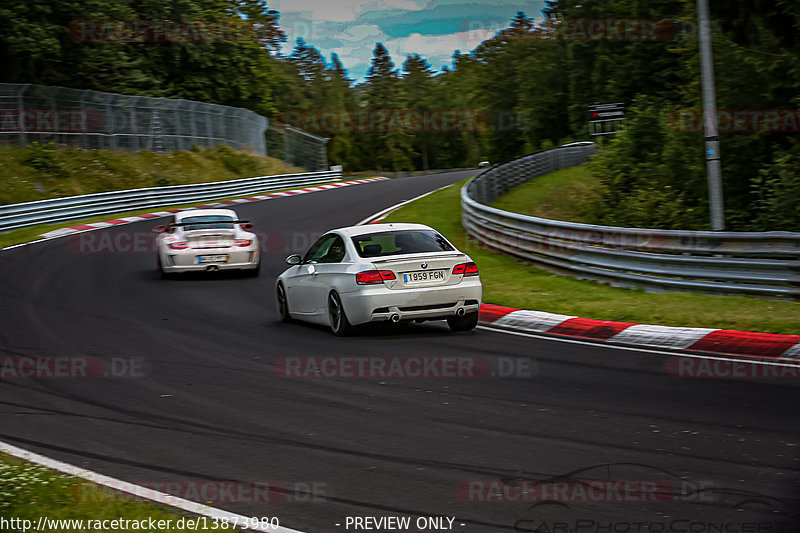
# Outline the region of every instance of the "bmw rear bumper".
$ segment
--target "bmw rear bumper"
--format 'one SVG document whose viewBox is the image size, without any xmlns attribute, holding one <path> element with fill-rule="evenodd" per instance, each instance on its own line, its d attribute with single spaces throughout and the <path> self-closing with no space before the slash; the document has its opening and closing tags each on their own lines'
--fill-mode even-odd
<svg viewBox="0 0 800 533">
<path fill-rule="evenodd" d="M 400 289 L 395 290 L 389 289 L 384 286 L 366 288 L 361 290 L 340 294 L 347 317 L 351 324 L 393 320 L 441 319 L 462 314 L 477 312 L 480 306 L 482 295 L 482 287 L 479 278 L 466 278 L 456 285 L 435 287 Z"/>
</svg>

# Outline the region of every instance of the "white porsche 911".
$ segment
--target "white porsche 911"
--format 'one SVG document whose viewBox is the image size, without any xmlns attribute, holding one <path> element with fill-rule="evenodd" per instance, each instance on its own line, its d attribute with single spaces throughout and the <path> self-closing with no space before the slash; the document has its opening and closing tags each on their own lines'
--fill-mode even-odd
<svg viewBox="0 0 800 533">
<path fill-rule="evenodd" d="M 276 283 L 276 299 L 282 320 L 298 319 L 330 326 L 335 335 L 347 335 L 354 325 L 382 321 L 418 321 L 446 319 L 452 331 L 466 331 L 476 327 L 482 295 L 482 287 L 475 263 L 435 230 L 424 224 L 373 224 L 335 229 L 321 236 L 303 256 L 291 255 L 285 261 L 291 266 L 281 274 Z"/>
<path fill-rule="evenodd" d="M 158 270 L 164 278 L 173 274 L 198 271 L 241 270 L 252 276 L 257 276 L 260 271 L 260 254 L 258 236 L 249 231 L 253 226 L 249 222 L 239 219 L 235 212 L 229 209 L 196 209 L 176 213 L 167 224 L 154 227 L 153 232 L 157 233 L 156 243 Z"/>
</svg>

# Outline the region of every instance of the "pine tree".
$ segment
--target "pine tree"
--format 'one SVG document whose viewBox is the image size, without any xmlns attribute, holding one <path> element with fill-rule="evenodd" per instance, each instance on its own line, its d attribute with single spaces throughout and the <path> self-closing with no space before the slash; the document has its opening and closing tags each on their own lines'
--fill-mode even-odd
<svg viewBox="0 0 800 533">
<path fill-rule="evenodd" d="M 431 108 L 435 98 L 436 87 L 433 78 L 434 73 L 427 62 L 417 54 L 408 56 L 403 65 L 402 87 L 409 104 L 410 109 L 419 110 L 423 113 L 428 113 L 440 111 Z M 419 125 L 423 127 L 414 134 L 413 149 L 421 156 L 420 165 L 416 165 L 425 170 L 429 170 L 429 151 L 436 137 L 435 132 L 425 130 L 425 125 L 433 123 L 421 120 Z"/>
<path fill-rule="evenodd" d="M 365 104 L 370 113 L 368 132 L 365 137 L 366 145 L 370 149 L 378 170 L 390 170 L 395 171 L 413 169 L 411 158 L 413 153 L 411 146 L 412 137 L 395 118 L 404 116 L 406 101 L 403 94 L 397 71 L 388 52 L 382 43 L 377 43 L 373 53 L 373 60 L 367 76 L 365 96 Z"/>
</svg>

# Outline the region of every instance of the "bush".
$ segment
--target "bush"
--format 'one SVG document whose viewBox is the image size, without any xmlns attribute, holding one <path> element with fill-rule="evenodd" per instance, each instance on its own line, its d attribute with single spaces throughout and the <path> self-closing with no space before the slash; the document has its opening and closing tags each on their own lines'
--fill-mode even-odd
<svg viewBox="0 0 800 533">
<path fill-rule="evenodd" d="M 702 185 L 705 181 L 701 149 L 693 150 L 692 146 L 697 140 L 695 136 L 671 130 L 666 127 L 669 111 L 661 102 L 638 96 L 629 110 L 627 122 L 605 150 L 596 156 L 592 163 L 592 172 L 601 182 L 602 198 L 598 204 L 587 206 L 598 218 L 597 223 L 606 225 L 671 229 L 707 229 L 707 199 Z"/>
<path fill-rule="evenodd" d="M 751 186 L 756 197 L 756 214 L 751 228 L 758 231 L 782 230 L 800 232 L 800 153 L 793 153 L 789 150 L 775 153 L 772 163 L 761 169 L 758 176 L 751 180 Z"/>
<path fill-rule="evenodd" d="M 41 144 L 38 142 L 34 142 L 27 146 L 27 156 L 25 160 L 26 164 L 39 171 L 58 177 L 64 177 L 68 174 L 62 167 L 55 156 L 56 152 L 56 145 L 52 142 Z"/>
</svg>

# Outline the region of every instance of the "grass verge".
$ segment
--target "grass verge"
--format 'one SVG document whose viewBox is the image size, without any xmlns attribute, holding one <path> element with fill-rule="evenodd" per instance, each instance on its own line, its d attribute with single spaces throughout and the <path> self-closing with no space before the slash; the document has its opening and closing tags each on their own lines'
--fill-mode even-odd
<svg viewBox="0 0 800 533">
<path fill-rule="evenodd" d="M 248 152 L 236 151 L 227 145 L 164 153 L 99 150 L 90 150 L 46 144 L 33 143 L 24 147 L 0 146 L 0 205 L 77 195 L 137 188 L 200 183 L 258 176 L 296 173 L 304 170 L 299 168 L 285 168 L 283 161 Z"/>
<path fill-rule="evenodd" d="M 0 517 L 28 520 L 35 526 L 41 516 L 49 519 L 134 520 L 169 520 L 170 527 L 157 530 L 166 533 L 188 529 L 179 527 L 179 521 L 185 515 L 174 512 L 163 506 L 130 496 L 114 492 L 109 489 L 81 479 L 61 474 L 35 464 L 22 461 L 4 454 L 0 459 Z M 73 525 L 50 529 L 62 532 L 86 533 L 87 528 Z M 120 528 L 113 531 L 141 531 L 141 529 Z M 207 519 L 209 529 L 213 528 L 212 519 Z"/>
<path fill-rule="evenodd" d="M 703 327 L 800 334 L 800 302 L 763 300 L 754 298 L 729 296 L 715 296 L 685 293 L 651 293 L 614 287 L 553 274 L 503 255 L 480 248 L 474 241 L 469 240 L 461 224 L 460 190 L 464 181 L 408 204 L 389 215 L 384 222 L 413 222 L 427 224 L 439 230 L 458 247 L 471 255 L 480 268 L 485 302 L 523 309 L 531 309 L 598 319 L 676 326 Z"/>
<path fill-rule="evenodd" d="M 589 214 L 593 207 L 600 183 L 592 174 L 589 165 L 583 165 L 559 170 L 553 173 L 538 177 L 516 187 L 495 201 L 492 205 L 497 208 L 512 212 L 538 217 L 573 222 L 590 223 Z"/>
</svg>

